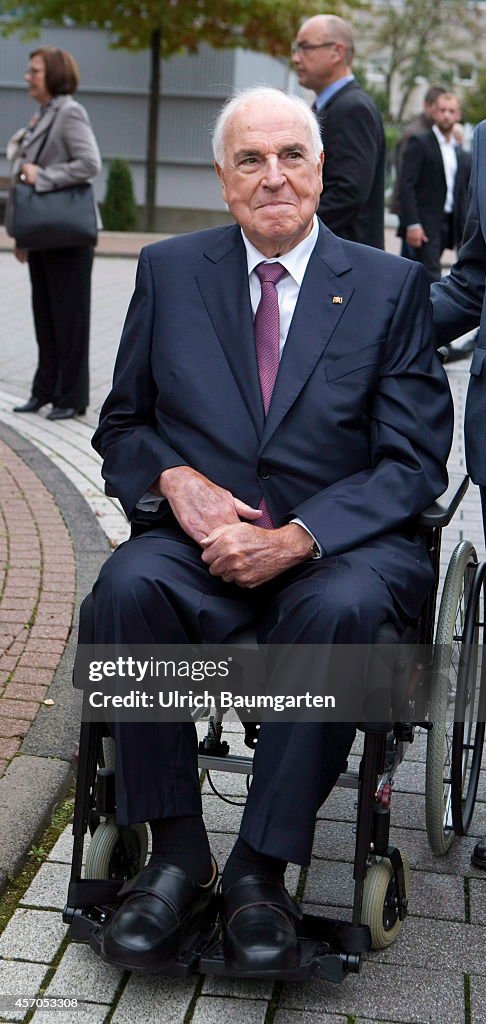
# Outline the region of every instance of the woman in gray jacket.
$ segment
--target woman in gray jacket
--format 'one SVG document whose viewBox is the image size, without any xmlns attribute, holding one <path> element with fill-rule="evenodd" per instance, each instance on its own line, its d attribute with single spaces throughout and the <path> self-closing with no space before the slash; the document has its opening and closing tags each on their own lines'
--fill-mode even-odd
<svg viewBox="0 0 486 1024">
<path fill-rule="evenodd" d="M 25 404 L 14 408 L 15 412 L 36 412 L 49 402 L 53 407 L 46 418 L 53 420 L 65 419 L 84 413 L 89 399 L 89 345 L 90 285 L 93 254 L 93 246 L 80 246 L 58 249 L 49 248 L 49 238 L 45 237 L 45 248 L 39 251 L 28 251 L 16 248 L 14 253 L 20 262 L 28 262 L 31 280 L 33 313 L 40 358 L 33 382 L 31 396 Z M 52 47 L 43 47 L 31 52 L 26 78 L 30 96 L 40 104 L 27 129 L 20 129 L 10 141 L 7 151 L 13 160 L 12 175 L 33 186 L 38 193 L 89 181 L 102 169 L 99 149 L 85 109 L 71 97 L 80 82 L 78 68 L 71 53 Z M 10 209 L 7 202 L 7 225 Z"/>
</svg>

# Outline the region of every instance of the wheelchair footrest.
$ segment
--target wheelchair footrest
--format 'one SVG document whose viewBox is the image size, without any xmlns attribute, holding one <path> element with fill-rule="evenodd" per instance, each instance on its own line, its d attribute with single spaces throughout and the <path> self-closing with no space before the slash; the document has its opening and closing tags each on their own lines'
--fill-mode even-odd
<svg viewBox="0 0 486 1024">
<path fill-rule="evenodd" d="M 285 972 L 272 972 L 273 980 L 292 981 L 304 981 L 311 978 L 319 978 L 338 983 L 344 980 L 347 973 L 359 973 L 362 955 L 371 949 L 369 928 L 362 926 L 354 926 L 346 922 L 305 914 L 299 925 L 299 935 L 301 943 L 301 961 L 298 967 Z M 219 907 L 218 897 L 214 896 L 206 911 L 195 924 L 193 931 L 185 936 L 182 949 L 174 960 L 163 965 L 160 973 L 168 977 L 186 977 L 196 974 L 241 977 L 250 977 L 250 975 L 230 970 L 224 959 L 218 913 Z M 116 895 L 112 905 L 92 905 L 89 899 L 94 897 L 96 883 L 87 882 L 88 903 L 83 907 L 67 907 L 64 913 L 64 920 L 70 924 L 71 938 L 75 941 L 88 942 L 93 950 L 100 956 L 103 926 L 116 908 Z M 74 893 L 79 897 L 83 886 L 83 881 L 73 885 Z M 253 972 L 251 977 L 270 977 L 264 972 Z M 102 894 L 106 883 L 99 883 Z"/>
</svg>

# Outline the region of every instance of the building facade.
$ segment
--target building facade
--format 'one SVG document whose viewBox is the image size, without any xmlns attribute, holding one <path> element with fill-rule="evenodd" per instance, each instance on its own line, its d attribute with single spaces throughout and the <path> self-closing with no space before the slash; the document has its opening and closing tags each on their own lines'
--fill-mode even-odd
<svg viewBox="0 0 486 1024">
<path fill-rule="evenodd" d="M 286 62 L 241 50 L 214 50 L 203 44 L 198 53 L 176 56 L 161 62 L 161 99 L 159 115 L 157 166 L 157 229 L 169 231 L 186 230 L 223 222 L 229 218 L 214 174 L 210 138 L 211 127 L 222 103 L 236 89 L 258 83 L 286 89 L 296 87 Z M 135 52 L 110 48 L 108 34 L 98 29 L 48 28 L 32 43 L 22 42 L 18 35 L 0 39 L 0 177 L 5 181 L 9 170 L 5 152 L 7 141 L 16 129 L 27 123 L 32 113 L 32 105 L 23 77 L 31 50 L 38 45 L 55 45 L 72 52 L 79 65 L 82 83 L 76 95 L 88 111 L 102 153 L 104 168 L 96 184 L 97 199 L 103 198 L 110 159 L 121 156 L 130 162 L 137 204 L 142 207 L 144 200 L 150 61 L 149 51 Z"/>
</svg>

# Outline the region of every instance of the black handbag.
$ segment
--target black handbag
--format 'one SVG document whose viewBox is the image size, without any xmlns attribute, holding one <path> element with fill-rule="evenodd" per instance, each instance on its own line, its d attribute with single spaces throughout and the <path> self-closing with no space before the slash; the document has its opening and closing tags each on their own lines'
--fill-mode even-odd
<svg viewBox="0 0 486 1024">
<path fill-rule="evenodd" d="M 15 239 L 18 248 L 29 250 L 43 250 L 82 246 L 95 246 L 97 239 L 98 221 L 93 189 L 89 182 L 38 193 L 34 187 L 19 180 L 11 189 L 8 204 L 9 208 L 6 225 L 8 234 Z M 49 137 L 54 121 L 44 138 L 33 162 L 37 163 Z"/>
<path fill-rule="evenodd" d="M 56 249 L 74 246 L 92 246 L 96 244 L 97 236 L 97 218 L 92 184 L 86 183 L 46 192 L 36 192 L 33 186 L 19 182 L 13 186 L 11 197 L 12 213 L 9 233 L 14 237 L 19 248 L 30 250 Z"/>
</svg>

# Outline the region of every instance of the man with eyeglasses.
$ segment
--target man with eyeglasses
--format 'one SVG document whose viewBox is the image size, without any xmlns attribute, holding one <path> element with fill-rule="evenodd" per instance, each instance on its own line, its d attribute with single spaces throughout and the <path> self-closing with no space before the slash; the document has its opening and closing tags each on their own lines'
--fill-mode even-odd
<svg viewBox="0 0 486 1024">
<path fill-rule="evenodd" d="M 323 177 L 324 186 L 317 212 L 328 228 L 341 237 L 384 249 L 385 136 L 380 115 L 375 103 L 358 84 L 352 72 L 354 43 L 350 25 L 335 15 L 319 15 L 306 20 L 300 28 L 292 48 L 292 58 L 300 85 L 317 93 L 313 107 L 319 123 L 325 154 Z"/>
</svg>

